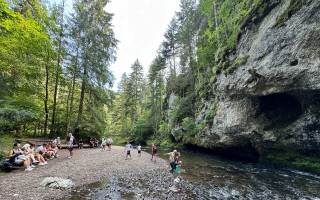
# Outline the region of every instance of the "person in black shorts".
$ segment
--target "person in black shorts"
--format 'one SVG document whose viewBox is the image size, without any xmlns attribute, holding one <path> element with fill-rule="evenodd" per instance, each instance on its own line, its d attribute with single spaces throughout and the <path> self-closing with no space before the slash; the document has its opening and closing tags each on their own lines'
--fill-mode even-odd
<svg viewBox="0 0 320 200">
<path fill-rule="evenodd" d="M 140 143 L 137 147 L 139 157 L 141 157 L 141 146 Z"/>
<path fill-rule="evenodd" d="M 129 155 L 131 159 L 131 153 L 130 153 L 132 149 L 133 148 L 131 144 L 127 141 L 127 144 L 125 146 L 125 151 L 127 151 L 126 158 L 125 160 L 127 160 L 128 155 Z"/>
</svg>

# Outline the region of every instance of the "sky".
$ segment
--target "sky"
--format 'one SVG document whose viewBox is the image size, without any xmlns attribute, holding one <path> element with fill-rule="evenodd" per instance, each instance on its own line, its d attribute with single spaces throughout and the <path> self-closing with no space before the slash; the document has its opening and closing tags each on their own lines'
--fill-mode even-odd
<svg viewBox="0 0 320 200">
<path fill-rule="evenodd" d="M 116 39 L 119 40 L 117 54 L 117 61 L 110 66 L 110 69 L 113 73 L 116 79 L 113 89 L 116 90 L 117 84 L 121 78 L 122 74 L 126 71 L 127 75 L 131 73 L 131 66 L 137 58 L 144 69 L 144 74 L 147 74 L 149 66 L 156 55 L 156 52 L 164 38 L 163 36 L 168 26 L 176 11 L 179 11 L 179 6 L 180 0 L 112 0 L 105 8 L 106 11 L 114 14 L 112 22 Z"/>
</svg>

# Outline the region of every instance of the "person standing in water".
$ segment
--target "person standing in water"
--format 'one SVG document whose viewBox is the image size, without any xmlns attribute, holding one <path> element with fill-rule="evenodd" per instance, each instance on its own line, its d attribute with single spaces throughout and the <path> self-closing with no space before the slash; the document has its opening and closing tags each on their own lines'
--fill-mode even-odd
<svg viewBox="0 0 320 200">
<path fill-rule="evenodd" d="M 180 153 L 176 151 L 174 154 L 174 159 L 172 167 L 174 179 L 175 182 L 180 182 L 180 180 L 178 176 L 179 176 L 179 166 L 182 162 L 180 160 Z"/>
<path fill-rule="evenodd" d="M 127 160 L 128 156 L 129 155 L 131 159 L 131 153 L 130 153 L 132 148 L 133 148 L 131 144 L 130 144 L 128 140 L 127 143 L 125 146 L 125 151 L 127 151 L 126 155 L 126 159 L 124 160 Z"/>
</svg>

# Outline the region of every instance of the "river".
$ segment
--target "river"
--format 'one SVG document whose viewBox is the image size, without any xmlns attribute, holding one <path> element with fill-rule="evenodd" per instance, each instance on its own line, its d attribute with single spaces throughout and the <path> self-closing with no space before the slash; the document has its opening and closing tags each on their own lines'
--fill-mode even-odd
<svg viewBox="0 0 320 200">
<path fill-rule="evenodd" d="M 190 182 L 195 184 L 202 185 L 206 188 L 211 188 L 211 192 L 209 192 L 213 198 L 224 199 L 245 197 L 247 199 L 320 199 L 320 176 L 295 170 L 279 169 L 257 164 L 247 163 L 222 159 L 211 155 L 190 151 L 182 151 L 181 159 L 183 162 L 181 175 Z"/>
<path fill-rule="evenodd" d="M 140 184 L 133 184 L 128 182 L 127 178 L 121 177 L 116 180 L 111 180 L 107 183 L 101 183 L 97 185 L 89 186 L 86 191 L 79 195 L 74 194 L 73 199 L 113 199 L 254 199 L 305 199 L 320 200 L 320 176 L 313 174 L 294 170 L 274 168 L 265 165 L 248 163 L 246 162 L 232 161 L 203 153 L 185 150 L 180 150 L 182 163 L 180 176 L 182 181 L 179 186 L 163 184 L 165 182 L 172 181 L 172 177 L 168 178 L 168 172 L 157 173 L 146 178 L 141 178 L 143 173 L 129 178 L 136 183 L 140 181 Z M 168 160 L 168 156 L 163 155 L 173 149 L 159 149 L 158 152 L 159 157 Z M 147 183 L 149 179 L 155 179 L 155 177 L 162 180 L 157 183 Z M 179 188 L 174 192 L 167 190 L 169 186 Z M 149 153 L 150 149 L 144 149 Z M 85 196 L 84 193 L 90 193 Z"/>
</svg>

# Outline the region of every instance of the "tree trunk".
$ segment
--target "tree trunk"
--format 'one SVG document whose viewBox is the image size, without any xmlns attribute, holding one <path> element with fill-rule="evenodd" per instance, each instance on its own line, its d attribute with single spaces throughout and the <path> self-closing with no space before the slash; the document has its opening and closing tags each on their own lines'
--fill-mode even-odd
<svg viewBox="0 0 320 200">
<path fill-rule="evenodd" d="M 75 63 L 73 76 L 72 83 L 72 88 L 70 102 L 70 109 L 68 113 L 68 119 L 66 133 L 68 134 L 70 130 L 70 126 L 71 120 L 73 109 L 74 94 L 76 78 L 76 74 L 78 62 L 78 51 L 77 49 L 76 61 Z"/>
<path fill-rule="evenodd" d="M 36 123 L 34 129 L 33 136 L 35 139 L 36 135 L 38 126 L 38 123 Z"/>
<path fill-rule="evenodd" d="M 46 74 L 45 91 L 46 91 L 45 94 L 44 106 L 45 110 L 45 114 L 44 131 L 44 137 L 47 137 L 47 133 L 48 119 L 49 115 L 48 110 L 48 90 L 49 74 L 49 52 L 48 50 L 48 54 L 47 57 L 48 55 L 46 66 Z"/>
<path fill-rule="evenodd" d="M 79 110 L 77 119 L 76 128 L 80 130 L 82 118 L 83 106 L 84 102 L 84 98 L 86 86 L 87 70 L 86 63 L 85 63 L 83 75 L 82 82 L 81 92 L 79 104 Z"/>
<path fill-rule="evenodd" d="M 57 95 L 59 80 L 59 73 L 60 69 L 59 71 L 60 61 L 60 56 L 58 56 L 59 58 L 58 57 L 58 62 L 57 66 L 58 64 L 56 71 L 55 81 L 54 94 L 53 108 L 52 113 L 52 118 L 50 132 L 50 136 L 48 137 L 52 138 L 55 130 L 55 121 L 56 109 Z"/>
<path fill-rule="evenodd" d="M 63 0 L 62 3 L 62 17 L 60 26 L 59 41 L 58 50 L 58 54 L 56 70 L 55 82 L 54 95 L 53 109 L 51 125 L 50 132 L 50 138 L 53 138 L 53 135 L 55 131 L 55 121 L 56 111 L 57 97 L 59 80 L 60 70 L 60 66 L 62 49 L 62 45 L 63 29 L 63 21 L 64 9 L 64 5 L 65 1 Z"/>
</svg>

